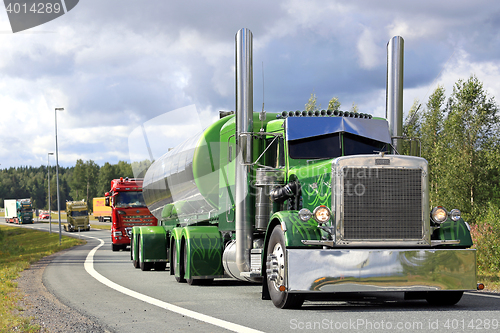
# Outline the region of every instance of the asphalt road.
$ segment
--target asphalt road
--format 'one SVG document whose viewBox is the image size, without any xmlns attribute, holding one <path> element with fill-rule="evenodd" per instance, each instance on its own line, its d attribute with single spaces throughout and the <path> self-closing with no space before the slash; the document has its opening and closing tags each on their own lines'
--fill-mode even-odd
<svg viewBox="0 0 500 333">
<path fill-rule="evenodd" d="M 212 286 L 192 286 L 175 282 L 168 272 L 143 272 L 132 267 L 129 251 L 111 252 L 109 230 L 92 230 L 88 232 L 74 233 L 70 235 L 87 239 L 88 243 L 61 254 L 45 269 L 43 281 L 47 289 L 67 305 L 95 318 L 117 332 L 321 332 L 453 332 L 500 331 L 500 295 L 473 292 L 465 294 L 457 305 L 449 307 L 431 307 L 424 301 L 404 301 L 402 293 L 349 295 L 343 299 L 327 302 L 306 302 L 300 310 L 281 310 L 274 307 L 271 302 L 261 300 L 260 286 L 229 279 L 217 279 Z M 36 223 L 24 226 L 48 230 L 48 223 Z"/>
</svg>

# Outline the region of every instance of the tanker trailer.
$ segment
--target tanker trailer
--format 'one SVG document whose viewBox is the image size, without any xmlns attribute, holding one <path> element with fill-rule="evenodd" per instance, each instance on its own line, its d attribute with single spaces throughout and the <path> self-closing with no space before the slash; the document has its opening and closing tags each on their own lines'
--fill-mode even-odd
<svg viewBox="0 0 500 333">
<path fill-rule="evenodd" d="M 402 37 L 395 37 L 388 44 L 387 120 L 360 113 L 325 110 L 316 112 L 292 111 L 277 113 L 253 112 L 252 79 L 252 33 L 243 28 L 236 36 L 236 112 L 222 117 L 205 131 L 170 151 L 152 164 L 144 178 L 144 196 L 147 206 L 160 222 L 158 227 L 134 227 L 132 259 L 137 268 L 137 262 L 170 261 L 170 273 L 177 281 L 192 284 L 210 283 L 213 279 L 226 276 L 262 284 L 262 299 L 269 299 L 279 308 L 299 308 L 305 300 L 334 299 L 339 292 L 403 292 L 408 299 L 425 299 L 431 304 L 452 305 L 460 300 L 464 291 L 476 289 L 476 256 L 468 226 L 456 208 L 449 211 L 442 207 L 429 208 L 428 163 L 421 157 L 398 155 L 402 124 Z"/>
</svg>

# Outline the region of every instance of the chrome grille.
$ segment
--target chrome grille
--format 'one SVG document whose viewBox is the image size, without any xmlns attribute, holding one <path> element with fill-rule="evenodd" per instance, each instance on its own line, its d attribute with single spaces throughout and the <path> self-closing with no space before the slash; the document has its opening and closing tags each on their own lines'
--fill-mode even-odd
<svg viewBox="0 0 500 333">
<path fill-rule="evenodd" d="M 344 204 L 343 219 L 343 240 L 400 240 L 423 239 L 422 200 L 422 169 L 394 168 L 369 168 L 349 167 L 343 169 L 343 200 Z"/>
</svg>

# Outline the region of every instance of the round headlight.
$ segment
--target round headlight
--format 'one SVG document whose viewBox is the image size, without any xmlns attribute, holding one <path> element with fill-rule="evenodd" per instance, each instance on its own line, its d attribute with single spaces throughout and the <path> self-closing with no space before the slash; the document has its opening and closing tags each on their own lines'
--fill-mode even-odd
<svg viewBox="0 0 500 333">
<path fill-rule="evenodd" d="M 322 205 L 317 207 L 316 207 L 313 212 L 313 217 L 318 223 L 322 224 L 328 222 L 328 219 L 329 221 L 331 215 L 330 211 L 327 206 Z"/>
<path fill-rule="evenodd" d="M 447 210 L 440 206 L 433 208 L 433 209 L 431 213 L 431 217 L 434 222 L 440 224 L 446 221 L 448 215 Z"/>
<path fill-rule="evenodd" d="M 298 212 L 299 216 L 300 219 L 305 222 L 306 221 L 308 221 L 312 216 L 312 214 L 310 210 L 306 208 L 303 208 Z"/>
<path fill-rule="evenodd" d="M 456 221 L 457 221 L 461 218 L 461 214 L 460 210 L 456 209 L 452 209 L 450 212 L 450 216 L 451 220 Z"/>
</svg>

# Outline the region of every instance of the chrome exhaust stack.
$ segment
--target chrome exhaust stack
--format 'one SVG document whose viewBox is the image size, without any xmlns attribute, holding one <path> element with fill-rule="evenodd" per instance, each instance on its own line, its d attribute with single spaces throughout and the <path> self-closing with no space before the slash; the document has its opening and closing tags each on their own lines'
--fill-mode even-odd
<svg viewBox="0 0 500 333">
<path fill-rule="evenodd" d="M 400 140 L 403 134 L 403 76 L 404 66 L 403 62 L 404 56 L 404 42 L 403 38 L 399 36 L 395 36 L 387 43 L 387 75 L 386 98 L 386 118 L 389 124 L 389 128 L 391 133 L 393 145 L 397 152 L 400 153 L 402 145 Z"/>
<path fill-rule="evenodd" d="M 250 259 L 250 254 L 252 247 L 253 227 L 252 218 L 252 205 L 250 191 L 252 147 L 253 115 L 253 76 L 252 53 L 252 41 L 253 37 L 250 29 L 241 29 L 236 36 L 236 138 L 237 154 L 235 176 L 235 220 L 236 242 L 236 264 L 240 272 L 249 272 L 251 268 Z"/>
</svg>

